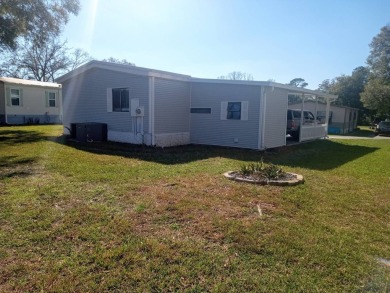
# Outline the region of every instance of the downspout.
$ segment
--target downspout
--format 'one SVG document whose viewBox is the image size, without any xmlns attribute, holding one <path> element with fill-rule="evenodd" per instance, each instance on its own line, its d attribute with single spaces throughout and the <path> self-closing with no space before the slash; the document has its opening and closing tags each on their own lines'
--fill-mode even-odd
<svg viewBox="0 0 390 293">
<path fill-rule="evenodd" d="M 265 129 L 266 125 L 265 121 L 266 121 L 265 117 L 266 113 L 266 93 L 265 86 L 261 86 L 260 96 L 259 111 L 259 131 L 262 131 L 259 134 L 258 140 L 259 140 L 258 144 L 258 148 L 261 149 L 265 149 L 265 145 L 264 141 L 265 137 Z"/>
<path fill-rule="evenodd" d="M 154 122 L 154 109 L 155 89 L 155 77 L 151 76 L 149 78 L 149 131 L 151 138 L 151 145 L 154 146 L 155 144 Z"/>
<path fill-rule="evenodd" d="M 62 125 L 63 123 L 63 107 L 62 92 L 62 85 L 60 85 L 58 89 L 58 97 L 60 98 L 58 98 L 60 110 L 60 118 Z"/>
</svg>

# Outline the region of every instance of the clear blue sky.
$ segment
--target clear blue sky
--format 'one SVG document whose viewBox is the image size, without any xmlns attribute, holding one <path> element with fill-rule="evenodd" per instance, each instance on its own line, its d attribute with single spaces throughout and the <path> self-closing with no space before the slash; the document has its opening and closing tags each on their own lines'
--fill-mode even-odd
<svg viewBox="0 0 390 293">
<path fill-rule="evenodd" d="M 252 74 L 255 80 L 266 80 L 271 79 L 281 83 L 287 83 L 295 77 L 304 78 L 309 84 L 308 88 L 315 89 L 325 79 L 331 79 L 342 74 L 350 74 L 354 68 L 364 65 L 369 52 L 369 44 L 374 36 L 379 33 L 380 28 L 390 23 L 390 0 L 234 0 L 81 0 L 81 10 L 78 16 L 71 18 L 63 34 L 71 47 L 84 49 L 96 59 L 112 57 L 129 60 L 138 66 L 180 73 L 203 78 L 215 78 L 233 71 L 240 71 Z"/>
</svg>

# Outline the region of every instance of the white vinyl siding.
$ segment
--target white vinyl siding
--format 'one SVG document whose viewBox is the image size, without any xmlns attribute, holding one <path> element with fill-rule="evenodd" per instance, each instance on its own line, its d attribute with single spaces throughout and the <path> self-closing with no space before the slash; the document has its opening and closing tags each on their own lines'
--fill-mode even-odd
<svg viewBox="0 0 390 293">
<path fill-rule="evenodd" d="M 107 123 L 109 131 L 126 132 L 130 133 L 132 131 L 134 122 L 129 112 L 113 112 L 112 101 L 112 88 L 128 88 L 132 98 L 138 98 L 143 106 L 148 110 L 149 85 L 149 81 L 148 77 L 140 77 L 119 72 L 102 69 L 97 70 L 89 70 L 82 74 L 80 78 L 76 78 L 63 82 L 62 92 L 64 104 L 64 125 L 69 127 L 71 123 L 94 122 Z M 144 117 L 144 132 L 148 132 L 149 112 L 146 111 Z"/>
<path fill-rule="evenodd" d="M 211 108 L 211 114 L 191 114 L 191 121 L 190 142 L 196 144 L 214 145 L 236 147 L 257 149 L 258 143 L 259 123 L 258 112 L 260 108 L 259 102 L 260 100 L 260 86 L 211 83 L 194 82 L 192 85 L 191 108 Z M 227 119 L 227 112 L 228 102 L 241 102 L 241 120 Z"/>
<path fill-rule="evenodd" d="M 155 78 L 155 84 L 154 119 L 155 134 L 183 133 L 186 133 L 190 131 L 190 86 L 187 82 L 171 80 L 159 78 Z"/>
<path fill-rule="evenodd" d="M 241 120 L 246 120 L 244 121 L 248 120 L 248 111 L 249 103 L 248 101 L 244 101 L 242 102 L 241 103 Z"/>
<path fill-rule="evenodd" d="M 227 120 L 227 112 L 228 102 L 224 101 L 222 102 L 221 103 L 221 112 L 220 119 L 223 120 Z"/>
<path fill-rule="evenodd" d="M 265 120 L 264 137 L 263 148 L 270 148 L 282 146 L 286 145 L 286 133 L 287 117 L 288 95 L 288 90 L 281 89 L 275 88 L 274 89 L 267 87 L 265 93 L 265 107 L 264 111 L 261 115 L 265 115 Z"/>
</svg>

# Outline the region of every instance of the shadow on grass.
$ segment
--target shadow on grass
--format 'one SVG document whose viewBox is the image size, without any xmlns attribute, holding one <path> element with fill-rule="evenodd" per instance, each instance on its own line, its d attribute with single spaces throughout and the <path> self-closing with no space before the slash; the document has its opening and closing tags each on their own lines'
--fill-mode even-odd
<svg viewBox="0 0 390 293">
<path fill-rule="evenodd" d="M 317 170 L 326 170 L 336 168 L 344 164 L 376 151 L 379 148 L 345 144 L 328 140 L 317 141 L 289 147 L 281 147 L 265 151 L 261 151 L 233 148 L 196 145 L 190 145 L 177 147 L 163 148 L 157 148 L 139 145 L 109 142 L 101 142 L 85 143 L 73 141 L 63 137 L 56 140 L 57 142 L 65 144 L 76 149 L 96 154 L 113 155 L 170 165 L 188 163 L 194 161 L 203 160 L 211 158 L 220 157 L 242 161 L 258 161 L 262 158 L 266 162 L 293 167 L 299 167 Z"/>
<path fill-rule="evenodd" d="M 0 144 L 12 145 L 19 144 L 36 142 L 49 139 L 48 138 L 48 137 L 43 135 L 39 132 L 35 131 L 15 130 L 4 130 L 0 132 Z"/>
<path fill-rule="evenodd" d="M 29 176 L 33 173 L 31 168 L 31 164 L 32 164 L 37 160 L 32 158 L 24 159 L 17 159 L 17 156 L 5 156 L 0 158 L 0 179 L 15 177 L 25 177 Z"/>
<path fill-rule="evenodd" d="M 23 159 L 17 159 L 17 156 L 3 156 L 5 157 L 0 157 L 0 167 L 13 167 L 17 165 L 31 164 L 32 163 L 36 161 L 36 160 L 31 158 Z"/>
<path fill-rule="evenodd" d="M 330 140 L 320 140 L 293 146 L 288 148 L 284 148 L 281 155 L 274 159 L 272 163 L 293 167 L 298 167 L 316 170 L 328 170 L 336 168 L 361 157 L 365 156 L 378 150 L 380 148 L 357 145 L 353 145 L 342 142 L 337 142 Z"/>
<path fill-rule="evenodd" d="M 67 136 L 62 136 L 56 137 L 50 136 L 46 136 L 41 133 L 36 131 L 16 130 L 5 130 L 0 132 L 0 145 L 16 145 L 26 143 L 31 143 L 46 140 L 51 141 L 90 153 L 126 157 L 168 165 L 180 164 L 212 158 L 221 157 L 241 161 L 258 161 L 262 158 L 267 162 L 293 167 L 299 167 L 317 170 L 326 170 L 336 168 L 344 164 L 369 154 L 377 150 L 379 148 L 355 145 L 327 140 L 322 140 L 264 151 L 260 151 L 234 148 L 194 145 L 165 148 L 159 148 L 121 143 L 109 142 L 100 142 L 86 143 L 69 140 Z M 11 157 L 0 158 L 0 167 L 5 167 L 11 164 L 16 164 L 20 165 L 24 163 Z M 24 164 L 33 163 L 27 160 Z"/>
</svg>

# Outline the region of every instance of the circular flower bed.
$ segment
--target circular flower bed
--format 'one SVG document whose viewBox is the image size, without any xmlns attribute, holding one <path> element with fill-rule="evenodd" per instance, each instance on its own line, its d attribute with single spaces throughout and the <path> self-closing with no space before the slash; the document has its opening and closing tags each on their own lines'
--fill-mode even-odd
<svg viewBox="0 0 390 293">
<path fill-rule="evenodd" d="M 232 180 L 257 184 L 268 185 L 275 185 L 286 186 L 296 185 L 304 182 L 302 175 L 297 174 L 284 171 L 280 166 L 272 164 L 267 164 L 263 162 L 263 158 L 259 162 L 255 163 L 251 163 L 245 164 L 241 166 L 240 171 L 231 171 L 224 173 L 224 176 Z"/>
<path fill-rule="evenodd" d="M 237 181 L 263 185 L 289 186 L 293 186 L 304 182 L 303 176 L 295 173 L 285 172 L 280 176 L 276 179 L 269 179 L 264 176 L 260 174 L 256 174 L 244 175 L 237 171 L 229 171 L 223 174 L 228 179 Z"/>
</svg>

